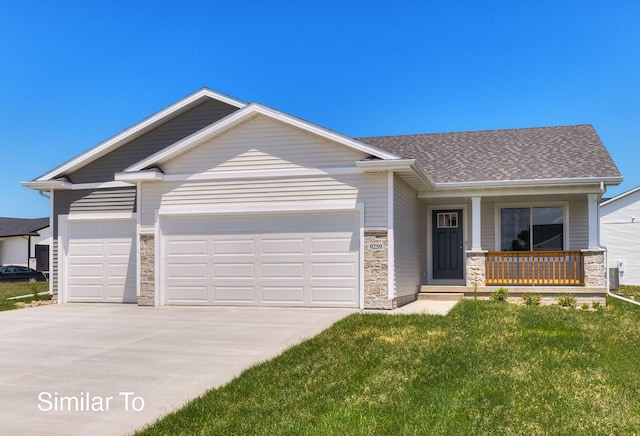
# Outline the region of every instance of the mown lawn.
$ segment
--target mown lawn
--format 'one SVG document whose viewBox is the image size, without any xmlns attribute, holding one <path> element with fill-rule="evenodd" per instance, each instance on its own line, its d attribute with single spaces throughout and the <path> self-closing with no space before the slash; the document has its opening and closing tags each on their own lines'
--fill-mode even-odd
<svg viewBox="0 0 640 436">
<path fill-rule="evenodd" d="M 35 299 L 50 299 L 50 296 L 40 296 L 36 298 L 32 297 L 19 300 L 8 300 L 7 298 L 24 295 L 32 295 L 36 293 L 48 292 L 50 283 L 46 282 L 26 283 L 22 282 L 12 283 L 6 282 L 8 283 L 0 283 L 0 311 L 7 310 L 11 310 L 17 308 L 14 304 L 18 301 L 29 302 Z"/>
<path fill-rule="evenodd" d="M 633 434 L 640 429 L 640 308 L 611 299 L 607 311 L 568 310 L 556 307 L 517 306 L 499 302 L 464 300 L 445 317 L 419 315 L 397 316 L 358 314 L 348 317 L 314 338 L 290 349 L 280 356 L 250 369 L 227 385 L 211 391 L 139 433 L 147 435 L 168 434 L 484 434 Z"/>
</svg>

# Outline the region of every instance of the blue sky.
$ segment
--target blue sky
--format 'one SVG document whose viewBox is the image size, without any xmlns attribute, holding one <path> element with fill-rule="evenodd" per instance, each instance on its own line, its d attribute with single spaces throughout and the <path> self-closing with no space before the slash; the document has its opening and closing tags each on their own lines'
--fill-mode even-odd
<svg viewBox="0 0 640 436">
<path fill-rule="evenodd" d="M 180 1 L 30 1 L 0 0 L 0 149 L 5 157 L 1 177 L 0 216 L 33 217 L 49 215 L 49 202 L 18 183 L 36 177 L 181 98 L 205 86 L 247 101 L 256 101 L 353 137 L 593 123 L 626 180 L 606 195 L 616 195 L 640 184 L 640 1 L 616 1 L 334 1 Z"/>
</svg>

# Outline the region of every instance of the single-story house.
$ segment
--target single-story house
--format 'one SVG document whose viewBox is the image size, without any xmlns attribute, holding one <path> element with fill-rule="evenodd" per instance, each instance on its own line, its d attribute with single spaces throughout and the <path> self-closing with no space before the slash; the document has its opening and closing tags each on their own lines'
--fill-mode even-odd
<svg viewBox="0 0 640 436">
<path fill-rule="evenodd" d="M 608 254 L 608 268 L 617 268 L 619 275 L 619 284 L 640 285 L 640 186 L 600 203 L 600 236 L 603 246 L 607 248 Z"/>
<path fill-rule="evenodd" d="M 51 243 L 51 230 L 48 217 L 43 218 L 29 219 L 4 217 L 0 217 L 0 266 L 5 265 L 16 265 L 29 267 L 45 273 L 49 271 L 49 247 Z"/>
<path fill-rule="evenodd" d="M 52 290 L 59 302 L 131 302 L 143 305 L 258 305 L 328 307 L 393 308 L 416 300 L 421 289 L 483 291 L 499 284 L 539 291 L 565 285 L 572 292 L 606 295 L 605 253 L 598 242 L 598 204 L 607 186 L 621 183 L 622 176 L 591 125 L 359 138 L 352 138 L 257 103 L 249 103 L 203 88 L 23 186 L 50 193 L 53 217 Z"/>
</svg>

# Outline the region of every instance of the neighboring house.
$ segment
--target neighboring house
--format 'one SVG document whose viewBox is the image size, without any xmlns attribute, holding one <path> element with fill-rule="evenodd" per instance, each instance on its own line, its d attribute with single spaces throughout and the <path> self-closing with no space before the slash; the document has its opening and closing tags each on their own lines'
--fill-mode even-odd
<svg viewBox="0 0 640 436">
<path fill-rule="evenodd" d="M 562 289 L 603 297 L 606 292 L 605 255 L 598 242 L 598 203 L 607 186 L 621 183 L 621 175 L 591 125 L 365 138 L 351 138 L 256 103 L 246 103 L 204 88 L 30 182 L 23 184 L 32 189 L 50 192 L 53 214 L 52 289 L 60 302 L 136 302 L 141 305 L 185 304 L 190 305 L 228 304 L 392 308 L 415 300 L 422 285 L 441 291 L 487 289 L 485 285 L 536 286 L 535 291 L 556 289 L 542 286 L 573 286 Z"/>
<path fill-rule="evenodd" d="M 0 265 L 12 265 L 27 266 L 42 272 L 49 272 L 49 247 L 51 243 L 51 230 L 49 226 L 49 218 L 27 219 L 0 217 Z"/>
<path fill-rule="evenodd" d="M 608 263 L 610 268 L 619 268 L 619 284 L 640 285 L 640 186 L 600 203 L 600 237 L 603 245 L 608 249 Z"/>
</svg>

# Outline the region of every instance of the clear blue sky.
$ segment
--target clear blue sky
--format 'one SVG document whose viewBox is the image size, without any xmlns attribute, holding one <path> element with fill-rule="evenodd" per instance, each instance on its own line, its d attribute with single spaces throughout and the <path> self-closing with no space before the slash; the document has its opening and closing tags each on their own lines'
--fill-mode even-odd
<svg viewBox="0 0 640 436">
<path fill-rule="evenodd" d="M 636 0 L 616 1 L 354 1 L 146 1 L 126 0 L 31 1 L 0 0 L 0 149 L 2 153 L 0 216 L 33 217 L 49 215 L 48 201 L 18 183 L 36 177 L 181 98 L 205 86 L 247 101 L 256 101 L 353 137 L 593 123 L 626 180 L 606 194 L 613 196 L 640 184 L 640 2 Z"/>
</svg>

